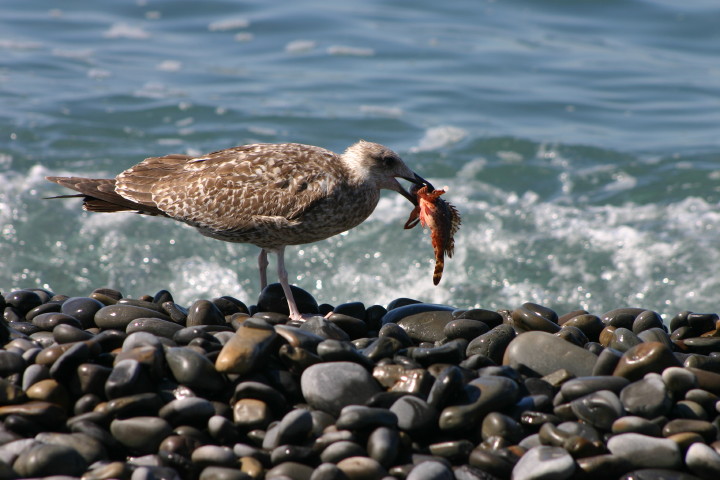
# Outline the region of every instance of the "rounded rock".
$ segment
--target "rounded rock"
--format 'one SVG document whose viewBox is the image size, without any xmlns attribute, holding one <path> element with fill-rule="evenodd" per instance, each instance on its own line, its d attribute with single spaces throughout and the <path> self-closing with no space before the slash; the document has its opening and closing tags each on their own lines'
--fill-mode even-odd
<svg viewBox="0 0 720 480">
<path fill-rule="evenodd" d="M 380 387 L 373 377 L 360 365 L 350 362 L 327 362 L 313 365 L 306 369 L 301 375 L 301 388 L 304 398 L 314 408 L 328 412 L 337 417 L 344 406 L 356 404 L 363 404 L 375 394 L 381 391 Z"/>
<path fill-rule="evenodd" d="M 110 431 L 115 439 L 131 450 L 137 451 L 143 454 L 155 453 L 163 439 L 169 436 L 172 432 L 172 428 L 168 422 L 161 418 L 155 417 L 145 417 L 139 416 L 121 420 L 117 419 L 112 421 L 110 425 Z"/>
<path fill-rule="evenodd" d="M 94 321 L 97 326 L 102 329 L 111 329 L 124 331 L 130 322 L 138 318 L 160 318 L 169 321 L 169 317 L 155 310 L 133 305 L 117 304 L 115 305 L 106 306 L 95 312 Z"/>
<path fill-rule="evenodd" d="M 73 477 L 79 477 L 86 471 L 88 465 L 84 458 L 74 449 L 66 445 L 45 444 L 41 443 L 25 451 L 17 458 L 13 464 L 13 469 L 22 477 L 28 478 L 33 477 L 44 477 L 56 475 L 65 475 Z"/>
<path fill-rule="evenodd" d="M 692 444 L 688 449 L 685 458 L 685 463 L 690 471 L 703 479 L 715 479 L 720 478 L 720 454 L 714 448 L 699 442 Z"/>
<path fill-rule="evenodd" d="M 610 438 L 607 443 L 607 447 L 612 454 L 626 460 L 635 468 L 663 468 L 672 469 L 679 468 L 682 464 L 682 458 L 680 449 L 677 443 L 672 440 L 652 437 L 635 433 L 623 433 Z"/>
<path fill-rule="evenodd" d="M 624 388 L 620 393 L 620 399 L 626 411 L 634 415 L 644 417 L 649 419 L 668 414 L 672 406 L 672 397 L 661 377 L 659 374 L 648 374 L 644 378 L 630 384 Z"/>
<path fill-rule="evenodd" d="M 439 461 L 428 460 L 419 463 L 415 465 L 406 478 L 406 480 L 455 480 L 455 476 L 450 468 L 446 464 Z"/>
<path fill-rule="evenodd" d="M 71 297 L 64 301 L 61 307 L 61 312 L 77 319 L 82 324 L 82 328 L 88 328 L 94 326 L 94 317 L 97 311 L 104 307 L 106 305 L 95 299 L 87 297 Z"/>
<path fill-rule="evenodd" d="M 337 463 L 337 467 L 347 476 L 349 480 L 374 480 L 382 478 L 387 475 L 387 471 L 373 458 L 359 456 L 346 458 Z"/>
<path fill-rule="evenodd" d="M 572 478 L 576 467 L 575 462 L 572 457 L 565 449 L 559 447 L 543 446 L 534 447 L 527 451 L 520 459 L 514 467 L 512 471 L 512 476 L 513 480 L 552 479 L 562 480 Z"/>
<path fill-rule="evenodd" d="M 566 341 L 549 333 L 540 331 L 530 331 L 519 335 L 508 345 L 502 363 L 516 369 L 534 372 L 539 376 L 547 375 L 561 369 L 566 369 L 575 376 L 579 377 L 591 375 L 596 361 L 598 357 L 583 348 Z M 552 356 L 547 354 L 553 352 Z"/>
</svg>

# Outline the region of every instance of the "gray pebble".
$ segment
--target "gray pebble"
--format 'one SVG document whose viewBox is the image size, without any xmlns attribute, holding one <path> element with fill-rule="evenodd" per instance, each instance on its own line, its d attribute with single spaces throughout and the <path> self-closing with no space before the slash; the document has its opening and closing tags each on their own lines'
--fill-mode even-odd
<svg viewBox="0 0 720 480">
<path fill-rule="evenodd" d="M 139 416 L 122 420 L 118 419 L 112 421 L 110 425 L 110 430 L 112 434 L 118 441 L 131 450 L 141 453 L 153 453 L 157 451 L 158 447 L 163 440 L 172 433 L 172 428 L 168 422 L 163 419 L 156 417 L 147 417 Z"/>
<path fill-rule="evenodd" d="M 653 418 L 668 414 L 673 404 L 671 395 L 659 374 L 649 373 L 642 379 L 632 383 L 625 387 L 620 393 L 620 399 L 626 411 L 632 414 L 647 418 Z"/>
<path fill-rule="evenodd" d="M 523 455 L 512 470 L 512 476 L 513 480 L 552 479 L 562 480 L 572 478 L 576 468 L 574 460 L 566 450 L 560 447 L 544 446 L 545 445 L 532 448 Z"/>
<path fill-rule="evenodd" d="M 626 460 L 635 468 L 666 468 L 671 469 L 680 468 L 682 464 L 682 457 L 678 444 L 671 439 L 657 438 L 635 433 L 623 433 L 610 438 L 607 443 L 607 447 L 611 453 Z"/>
<path fill-rule="evenodd" d="M 373 377 L 360 365 L 350 362 L 329 362 L 312 365 L 303 372 L 301 378 L 301 387 L 303 395 L 307 402 L 315 408 L 325 411 L 334 415 L 338 415 L 344 406 L 356 404 L 363 404 L 372 396 L 381 391 L 380 387 Z"/>
<path fill-rule="evenodd" d="M 704 479 L 713 479 L 720 478 L 720 455 L 714 448 L 702 443 L 698 442 L 692 444 L 688 449 L 685 456 L 685 463 L 690 471 L 696 475 Z"/>
<path fill-rule="evenodd" d="M 424 461 L 419 463 L 414 467 L 406 478 L 406 480 L 455 480 L 455 477 L 451 469 L 444 463 L 437 461 Z"/>
<path fill-rule="evenodd" d="M 590 376 L 597 358 L 593 353 L 546 332 L 538 331 L 532 331 L 518 335 L 508 346 L 503 360 L 503 364 L 522 371 L 531 371 L 541 376 L 549 374 L 561 369 L 566 369 L 577 377 Z M 547 352 L 554 352 L 549 356 Z"/>
</svg>

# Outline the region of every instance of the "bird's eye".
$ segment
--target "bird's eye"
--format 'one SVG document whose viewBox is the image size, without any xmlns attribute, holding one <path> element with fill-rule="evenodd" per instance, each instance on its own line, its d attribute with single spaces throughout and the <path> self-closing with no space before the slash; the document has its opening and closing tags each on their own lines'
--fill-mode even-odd
<svg viewBox="0 0 720 480">
<path fill-rule="evenodd" d="M 385 155 L 380 158 L 380 162 L 383 167 L 387 168 L 391 168 L 395 165 L 396 161 L 395 157 L 389 155 Z"/>
</svg>

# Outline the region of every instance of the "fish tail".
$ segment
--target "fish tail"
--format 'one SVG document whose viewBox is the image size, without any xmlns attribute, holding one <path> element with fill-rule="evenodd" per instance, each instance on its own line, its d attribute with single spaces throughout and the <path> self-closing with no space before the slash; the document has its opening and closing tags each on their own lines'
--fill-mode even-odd
<svg viewBox="0 0 720 480">
<path fill-rule="evenodd" d="M 438 256 L 436 259 L 435 267 L 433 275 L 433 281 L 434 285 L 438 285 L 442 277 L 444 266 L 444 259 L 442 256 Z"/>
</svg>

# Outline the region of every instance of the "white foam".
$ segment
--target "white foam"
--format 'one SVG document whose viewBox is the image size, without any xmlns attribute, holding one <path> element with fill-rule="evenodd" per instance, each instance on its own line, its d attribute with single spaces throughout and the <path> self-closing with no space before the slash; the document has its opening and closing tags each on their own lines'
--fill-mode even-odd
<svg viewBox="0 0 720 480">
<path fill-rule="evenodd" d="M 170 262 L 169 269 L 173 272 L 173 276 L 169 283 L 170 290 L 178 303 L 188 305 L 195 300 L 203 298 L 212 298 L 222 295 L 230 295 L 242 299 L 250 298 L 239 281 L 237 272 L 223 263 L 206 259 L 198 255 L 185 258 L 179 258 Z"/>
<path fill-rule="evenodd" d="M 428 129 L 418 145 L 410 149 L 411 152 L 419 152 L 440 149 L 459 142 L 467 136 L 467 131 L 458 127 L 448 125 L 444 126 L 439 126 Z"/>
<path fill-rule="evenodd" d="M 306 53 L 315 49 L 317 45 L 317 42 L 310 40 L 295 40 L 288 43 L 285 47 L 285 51 L 289 53 Z"/>
<path fill-rule="evenodd" d="M 213 31 L 226 31 L 246 28 L 250 26 L 250 21 L 245 18 L 232 18 L 213 22 L 208 26 L 208 30 Z"/>
<path fill-rule="evenodd" d="M 169 72 L 176 72 L 181 70 L 183 65 L 181 61 L 175 60 L 165 60 L 155 66 L 157 70 Z"/>
<path fill-rule="evenodd" d="M 131 25 L 124 23 L 116 23 L 103 33 L 104 38 L 118 39 L 122 38 L 127 39 L 146 39 L 150 37 L 150 34 L 142 28 L 138 26 Z"/>
<path fill-rule="evenodd" d="M 372 48 L 367 48 L 348 46 L 338 45 L 334 45 L 327 48 L 327 53 L 331 55 L 340 56 L 360 56 L 365 57 L 374 56 L 375 52 Z"/>
</svg>

